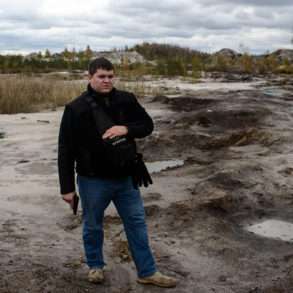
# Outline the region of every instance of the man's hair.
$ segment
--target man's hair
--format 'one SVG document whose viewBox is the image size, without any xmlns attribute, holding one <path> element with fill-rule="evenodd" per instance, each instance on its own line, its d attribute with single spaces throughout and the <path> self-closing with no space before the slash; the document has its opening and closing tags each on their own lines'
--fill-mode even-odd
<svg viewBox="0 0 293 293">
<path fill-rule="evenodd" d="M 98 69 L 110 70 L 114 70 L 114 67 L 112 63 L 107 59 L 103 57 L 98 57 L 100 58 L 96 58 L 90 61 L 88 68 L 88 71 L 90 75 L 94 75 Z"/>
</svg>

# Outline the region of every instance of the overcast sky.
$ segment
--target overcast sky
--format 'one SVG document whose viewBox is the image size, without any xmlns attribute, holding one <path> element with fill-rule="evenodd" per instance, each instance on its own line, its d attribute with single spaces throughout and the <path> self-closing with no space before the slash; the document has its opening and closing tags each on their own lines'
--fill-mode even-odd
<svg viewBox="0 0 293 293">
<path fill-rule="evenodd" d="M 35 51 L 43 51 L 47 48 L 54 52 L 62 51 L 65 47 L 78 50 L 85 48 L 88 43 L 94 50 L 109 50 L 126 46 L 130 47 L 143 41 L 174 44 L 207 52 L 213 52 L 223 48 L 229 48 L 239 51 L 244 49 L 256 54 L 281 48 L 293 48 L 291 41 L 293 37 L 293 0 L 143 0 L 88 0 L 84 1 L 70 0 L 0 0 L 0 53 L 27 53 Z"/>
</svg>

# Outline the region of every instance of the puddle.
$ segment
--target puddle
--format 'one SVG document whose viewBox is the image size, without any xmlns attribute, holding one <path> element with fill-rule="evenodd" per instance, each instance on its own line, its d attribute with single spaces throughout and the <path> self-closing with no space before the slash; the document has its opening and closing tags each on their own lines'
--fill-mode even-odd
<svg viewBox="0 0 293 293">
<path fill-rule="evenodd" d="M 286 221 L 275 220 L 271 219 L 273 220 L 267 220 L 263 222 L 252 225 L 246 228 L 248 231 L 264 237 L 279 239 L 286 241 L 293 242 L 293 223 L 285 222 Z"/>
<path fill-rule="evenodd" d="M 263 93 L 270 96 L 281 97 L 283 97 L 287 95 L 290 95 L 290 92 L 286 90 L 276 87 L 265 87 L 267 88 L 263 88 Z"/>
<path fill-rule="evenodd" d="M 0 132 L 0 139 L 4 138 L 5 137 L 5 133 L 4 132 Z"/>
<path fill-rule="evenodd" d="M 151 173 L 157 173 L 170 168 L 174 168 L 179 166 L 183 166 L 184 165 L 184 161 L 182 160 L 170 160 L 166 161 L 162 161 L 152 162 L 146 163 L 148 170 Z"/>
<path fill-rule="evenodd" d="M 150 109 L 152 110 L 148 110 L 148 112 L 151 116 L 152 118 L 156 118 L 165 117 L 163 116 L 174 114 L 174 112 L 170 110 L 162 109 Z"/>
</svg>

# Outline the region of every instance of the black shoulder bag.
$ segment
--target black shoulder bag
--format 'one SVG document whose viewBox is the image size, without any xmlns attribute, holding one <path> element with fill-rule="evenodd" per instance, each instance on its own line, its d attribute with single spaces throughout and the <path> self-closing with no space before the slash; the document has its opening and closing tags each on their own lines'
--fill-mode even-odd
<svg viewBox="0 0 293 293">
<path fill-rule="evenodd" d="M 119 136 L 112 138 L 102 139 L 104 160 L 106 161 L 109 167 L 113 169 L 113 173 L 118 172 L 127 173 L 131 175 L 133 180 L 134 187 L 136 188 L 143 185 L 146 187 L 150 184 L 152 184 L 152 180 L 145 165 L 143 161 L 142 154 L 137 153 L 136 144 L 134 140 L 130 139 L 126 136 Z M 93 115 L 97 131 L 101 137 L 105 132 L 108 129 L 115 125 L 115 124 L 105 112 L 102 107 L 99 106 L 92 96 L 87 96 L 86 100 L 89 104 L 93 112 Z"/>
</svg>

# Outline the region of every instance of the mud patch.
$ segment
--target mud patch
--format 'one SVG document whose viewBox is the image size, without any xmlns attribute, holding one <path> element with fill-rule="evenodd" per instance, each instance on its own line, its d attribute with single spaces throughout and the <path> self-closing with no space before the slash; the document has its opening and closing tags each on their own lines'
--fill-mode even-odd
<svg viewBox="0 0 293 293">
<path fill-rule="evenodd" d="M 67 216 L 62 218 L 57 224 L 59 227 L 65 231 L 71 231 L 77 228 L 81 225 L 82 221 L 82 216 L 80 211 L 78 214 L 78 216 L 70 215 Z"/>
<path fill-rule="evenodd" d="M 152 204 L 154 205 L 151 205 L 145 206 L 145 212 L 148 217 L 151 217 L 158 216 L 162 210 L 158 205 Z"/>
<path fill-rule="evenodd" d="M 148 202 L 160 200 L 162 198 L 162 194 L 158 193 L 149 193 L 148 195 L 144 196 L 144 202 Z"/>
<path fill-rule="evenodd" d="M 211 104 L 215 105 L 217 102 L 217 100 L 207 98 L 187 97 L 182 97 L 184 96 L 179 97 L 175 97 L 169 98 L 165 96 L 158 96 L 154 97 L 153 102 L 161 102 L 161 103 L 170 105 L 172 110 L 179 111 L 190 111 L 203 108 L 204 107 Z"/>
<path fill-rule="evenodd" d="M 5 243 L 9 243 L 13 245 L 11 246 L 18 247 L 22 247 L 23 245 L 27 245 L 29 242 L 29 237 L 27 233 L 27 229 L 25 227 L 19 226 L 19 224 L 14 220 L 6 220 L 2 225 L 0 228 L 0 237 L 5 240 L 4 241 Z"/>
<path fill-rule="evenodd" d="M 209 109 L 209 111 L 200 112 L 195 116 L 199 125 L 206 126 L 206 127 L 215 126 L 227 129 L 233 129 L 246 128 L 251 127 L 257 125 L 260 121 L 264 119 L 264 117 L 270 114 L 270 111 L 265 109 L 245 109 L 247 110 L 239 109 L 222 110 L 218 109 Z"/>
<path fill-rule="evenodd" d="M 233 198 L 231 194 L 224 190 L 219 188 L 213 187 L 212 187 L 207 190 L 206 191 L 201 193 L 196 196 L 195 197 L 193 201 L 193 205 L 199 207 L 209 207 L 217 209 L 220 209 L 227 212 L 231 210 L 233 206 Z"/>
<path fill-rule="evenodd" d="M 229 213 L 232 213 L 241 210 L 241 211 L 254 209 L 263 207 L 267 204 L 259 183 L 256 179 L 263 171 L 262 166 L 248 166 L 244 164 L 243 166 L 235 166 L 229 170 L 214 170 L 212 174 L 204 173 L 202 175 L 204 179 L 196 184 L 190 191 L 193 196 L 192 201 L 191 201 L 194 207 L 209 207 Z M 255 186 L 259 186 L 259 191 L 251 192 L 251 191 Z"/>
<path fill-rule="evenodd" d="M 281 139 L 264 127 L 260 128 L 262 122 L 270 112 L 266 110 L 212 110 L 206 111 L 183 113 L 178 113 L 170 123 L 161 125 L 163 129 L 159 132 L 146 139 L 140 144 L 140 148 L 148 160 L 158 160 L 161 156 L 171 160 L 174 158 L 183 159 L 185 160 L 192 155 L 193 156 L 196 149 L 203 150 L 218 150 L 222 148 L 233 146 L 244 146 L 254 144 L 260 144 L 264 146 L 270 146 Z"/>
<path fill-rule="evenodd" d="M 244 130 L 233 131 L 229 133 L 217 135 L 212 135 L 200 133 L 190 134 L 177 134 L 171 135 L 170 139 L 173 143 L 177 140 L 182 142 L 182 145 L 177 145 L 177 147 L 185 148 L 192 148 L 196 147 L 202 150 L 211 150 L 218 149 L 226 147 L 235 146 L 243 146 L 252 144 L 259 143 L 265 146 L 268 146 L 272 144 L 277 140 L 273 138 L 271 133 L 254 128 L 242 129 Z M 163 138 L 162 144 L 168 146 L 168 141 L 164 142 Z"/>
<path fill-rule="evenodd" d="M 27 160 L 23 160 L 18 162 L 19 163 L 31 163 L 29 164 L 24 165 L 26 166 L 16 168 L 17 171 L 22 174 L 46 175 L 55 174 L 57 171 L 57 165 L 55 161 L 47 162 L 31 162 Z"/>
<path fill-rule="evenodd" d="M 120 260 L 120 262 L 129 262 L 132 260 L 129 249 L 127 240 L 117 239 L 115 239 L 113 245 L 112 257 L 118 257 Z"/>
<path fill-rule="evenodd" d="M 110 225 L 118 225 L 122 224 L 121 218 L 118 216 L 106 215 L 104 218 L 104 222 L 107 227 L 110 227 Z"/>
<path fill-rule="evenodd" d="M 77 269 L 81 268 L 81 267 L 85 262 L 85 257 L 83 256 L 81 256 L 77 259 L 75 259 L 70 261 L 63 264 L 64 267 L 73 269 Z"/>
</svg>

